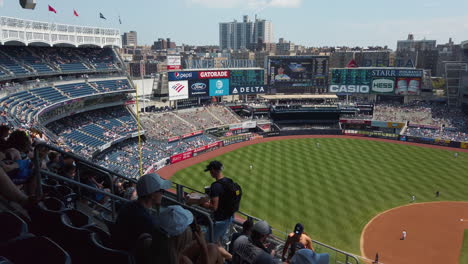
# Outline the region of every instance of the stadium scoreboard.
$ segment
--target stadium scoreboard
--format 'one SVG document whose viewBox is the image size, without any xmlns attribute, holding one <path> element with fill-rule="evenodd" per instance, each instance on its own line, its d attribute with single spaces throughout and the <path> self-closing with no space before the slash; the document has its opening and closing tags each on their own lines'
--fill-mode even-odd
<svg viewBox="0 0 468 264">
<path fill-rule="evenodd" d="M 332 72 L 332 81 L 331 79 L 332 84 L 355 85 L 368 85 L 371 83 L 372 79 L 372 75 L 371 71 L 360 69 L 334 69 Z"/>
<path fill-rule="evenodd" d="M 264 82 L 264 70 L 231 70 L 230 77 L 231 86 L 245 86 L 263 84 Z"/>
</svg>

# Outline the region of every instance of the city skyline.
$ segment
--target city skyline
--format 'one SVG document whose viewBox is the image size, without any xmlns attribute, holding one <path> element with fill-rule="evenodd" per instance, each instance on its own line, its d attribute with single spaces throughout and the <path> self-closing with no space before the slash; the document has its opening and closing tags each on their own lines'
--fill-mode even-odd
<svg viewBox="0 0 468 264">
<path fill-rule="evenodd" d="M 274 26 L 275 43 L 280 37 L 299 45 L 318 47 L 327 46 L 387 46 L 395 51 L 397 40 L 404 40 L 410 32 L 415 35 L 415 39 L 434 39 L 439 44 L 447 42 L 451 36 L 456 44 L 468 39 L 468 16 L 464 12 L 468 7 L 467 1 L 453 0 L 444 2 L 415 0 L 410 2 L 399 0 L 393 1 L 391 5 L 377 4 L 369 0 L 362 0 L 357 3 L 335 0 L 326 3 L 300 0 L 176 0 L 169 2 L 141 0 L 137 6 L 133 2 L 117 0 L 67 2 L 58 0 L 38 0 L 35 10 L 22 10 L 17 0 L 0 1 L 0 15 L 28 19 L 51 22 L 92 26 L 117 28 L 122 32 L 138 31 L 138 43 L 150 45 L 159 38 L 170 38 L 178 44 L 201 45 L 219 45 L 219 23 L 236 20 L 241 21 L 243 15 L 256 16 L 271 21 Z M 49 4 L 57 10 L 57 14 L 46 11 Z M 99 19 L 99 13 L 103 13 L 107 19 Z M 73 17 L 73 10 L 78 11 L 79 17 Z M 121 16 L 122 24 L 118 23 Z"/>
</svg>

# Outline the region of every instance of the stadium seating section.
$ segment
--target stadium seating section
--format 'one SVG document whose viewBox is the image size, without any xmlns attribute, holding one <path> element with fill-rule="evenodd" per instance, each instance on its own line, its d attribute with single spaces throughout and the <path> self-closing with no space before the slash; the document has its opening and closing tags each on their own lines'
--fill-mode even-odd
<svg viewBox="0 0 468 264">
<path fill-rule="evenodd" d="M 32 77 L 46 75 L 51 75 L 75 73 L 84 73 L 98 71 L 117 71 L 118 69 L 115 62 L 115 58 L 112 49 L 89 48 L 39 47 L 5 46 L 0 46 L 0 79 L 11 79 L 27 77 Z"/>
<path fill-rule="evenodd" d="M 60 138 L 70 146 L 71 146 L 74 152 L 81 153 L 87 156 L 95 151 L 107 143 L 130 135 L 137 130 L 137 123 L 126 108 L 119 106 L 100 110 L 81 113 L 73 116 L 73 118 L 67 118 L 56 121 L 46 125 L 51 131 L 60 136 Z"/>
<path fill-rule="evenodd" d="M 59 85 L 52 87 L 44 87 L 22 91 L 0 99 L 0 110 L 9 114 L 13 117 L 17 117 L 22 122 L 27 123 L 31 122 L 33 116 L 41 109 L 52 104 L 84 96 L 89 96 L 100 93 L 122 91 L 132 89 L 127 79 L 121 79 L 119 80 L 109 80 L 90 83 L 78 83 Z"/>
</svg>

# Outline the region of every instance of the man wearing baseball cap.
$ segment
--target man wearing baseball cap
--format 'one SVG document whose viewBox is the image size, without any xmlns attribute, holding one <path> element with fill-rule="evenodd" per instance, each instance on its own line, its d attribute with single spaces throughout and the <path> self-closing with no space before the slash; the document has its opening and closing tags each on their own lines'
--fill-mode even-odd
<svg viewBox="0 0 468 264">
<path fill-rule="evenodd" d="M 268 237 L 271 233 L 271 228 L 266 221 L 260 221 L 254 224 L 250 237 L 243 235 L 236 239 L 233 246 L 233 255 L 232 264 L 240 264 L 244 263 L 257 264 L 272 264 L 276 263 L 272 256 L 264 245 Z"/>
<path fill-rule="evenodd" d="M 229 191 L 227 186 L 231 186 L 235 184 L 230 178 L 224 177 L 223 173 L 224 167 L 222 163 L 216 160 L 211 162 L 206 166 L 205 172 L 210 172 L 211 177 L 213 177 L 216 181 L 211 184 L 209 192 L 209 201 L 203 203 L 202 206 L 213 211 L 214 227 L 214 241 L 217 242 L 221 240 L 225 235 L 230 225 L 232 224 L 234 212 L 233 212 L 229 202 Z"/>
<path fill-rule="evenodd" d="M 132 201 L 122 206 L 122 207 L 118 213 L 117 219 L 114 227 L 111 231 L 113 246 L 119 249 L 129 251 L 133 249 L 139 236 L 144 233 L 151 233 L 156 224 L 154 211 L 149 210 L 154 208 L 158 210 L 161 203 L 162 197 L 165 190 L 170 188 L 172 184 L 170 181 L 162 179 L 157 173 L 151 173 L 142 176 L 138 180 L 136 187 L 138 198 L 136 201 Z"/>
<path fill-rule="evenodd" d="M 282 260 L 286 262 L 285 256 L 288 249 L 289 247 L 290 251 L 287 260 L 291 259 L 297 250 L 302 249 L 308 249 L 313 250 L 312 241 L 310 237 L 305 233 L 304 232 L 304 227 L 301 223 L 297 223 L 294 228 L 294 232 L 289 234 L 286 242 L 283 249 L 282 256 Z"/>
</svg>

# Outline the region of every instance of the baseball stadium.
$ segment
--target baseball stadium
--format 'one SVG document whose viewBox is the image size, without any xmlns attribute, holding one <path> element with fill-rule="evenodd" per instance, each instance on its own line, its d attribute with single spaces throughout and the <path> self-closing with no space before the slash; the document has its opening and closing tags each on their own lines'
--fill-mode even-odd
<svg viewBox="0 0 468 264">
<path fill-rule="evenodd" d="M 330 56 L 319 54 L 266 56 L 265 66 L 251 65 L 198 68 L 187 67 L 179 55 L 164 51 L 156 73 L 146 73 L 148 67 L 128 60 L 119 29 L 53 23 L 1 16 L 0 21 L 0 205 L 0 263 L 204 263 L 235 263 L 237 245 L 231 237 L 245 229 L 245 222 L 252 222 L 254 233 L 265 220 L 269 231 L 262 242 L 273 263 L 297 263 L 289 239 L 297 233 L 297 222 L 311 241 L 310 247 L 318 260 L 306 263 L 364 264 L 468 263 L 468 89 L 455 86 L 448 76 L 445 95 L 437 95 L 426 70 L 416 67 L 358 67 L 354 59 L 345 67 L 332 67 Z M 240 186 L 237 208 L 223 233 L 216 240 L 219 221 L 217 217 L 218 199 L 226 199 L 227 187 L 221 187 L 222 195 L 214 195 L 215 172 Z M 160 256 L 174 252 L 174 240 L 190 232 L 190 240 L 176 256 L 191 262 L 170 261 Z M 456 71 L 462 83 L 468 73 L 458 63 L 445 66 L 447 72 Z M 468 62 L 468 42 L 461 42 L 463 60 Z"/>
</svg>

